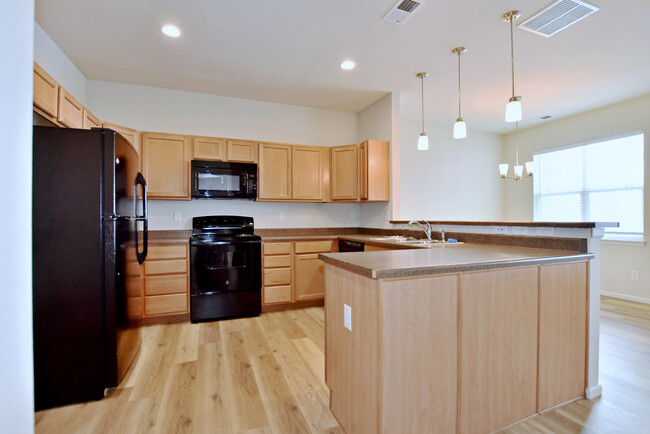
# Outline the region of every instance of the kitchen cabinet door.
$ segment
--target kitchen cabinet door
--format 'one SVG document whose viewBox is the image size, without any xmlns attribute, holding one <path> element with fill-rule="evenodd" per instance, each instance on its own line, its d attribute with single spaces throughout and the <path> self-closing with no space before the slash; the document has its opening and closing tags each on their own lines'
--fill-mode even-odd
<svg viewBox="0 0 650 434">
<path fill-rule="evenodd" d="M 323 201 L 323 153 L 320 147 L 312 146 L 292 146 L 292 198 L 295 200 L 304 200 Z"/>
<path fill-rule="evenodd" d="M 57 120 L 66 127 L 73 128 L 83 128 L 83 113 L 84 107 L 68 92 L 64 88 L 59 85 L 58 106 L 58 115 Z"/>
<path fill-rule="evenodd" d="M 83 108 L 83 129 L 99 128 L 101 127 L 101 123 L 97 117 L 93 115 L 90 111 L 85 108 Z"/>
<path fill-rule="evenodd" d="M 585 395 L 586 376 L 587 296 L 587 263 L 577 263 L 545 265 L 540 268 L 539 323 L 539 368 L 538 391 L 538 413 L 548 409 Z"/>
<path fill-rule="evenodd" d="M 227 153 L 226 157 L 228 161 L 250 163 L 258 163 L 258 146 L 257 142 L 242 140 L 236 140 L 232 139 L 227 141 Z"/>
<path fill-rule="evenodd" d="M 58 113 L 58 99 L 59 85 L 41 66 L 34 62 L 33 83 L 33 102 L 35 109 L 52 120 L 56 121 Z"/>
<path fill-rule="evenodd" d="M 263 200 L 292 200 L 291 170 L 292 158 L 292 152 L 291 145 L 273 144 L 261 143 L 259 153 L 259 170 L 258 193 L 258 199 Z"/>
<path fill-rule="evenodd" d="M 190 199 L 189 176 L 189 168 L 191 157 L 190 136 L 148 132 L 142 134 L 142 168 L 143 174 L 148 184 L 150 199 Z"/>
<path fill-rule="evenodd" d="M 358 185 L 358 145 L 348 145 L 331 148 L 331 200 L 358 200 L 359 196 Z"/>
<path fill-rule="evenodd" d="M 203 160 L 226 161 L 226 140 L 222 138 L 209 137 L 193 136 L 192 139 L 192 146 L 193 150 L 192 153 L 193 159 Z"/>
<path fill-rule="evenodd" d="M 318 258 L 318 253 L 308 254 L 295 255 L 294 269 L 295 271 L 295 279 L 294 283 L 295 289 L 295 300 L 298 301 L 316 299 L 322 299 L 324 296 L 324 262 Z"/>
<path fill-rule="evenodd" d="M 360 170 L 361 200 L 374 201 L 386 201 L 390 200 L 390 160 L 389 143 L 385 141 L 369 140 L 360 145 Z"/>
<path fill-rule="evenodd" d="M 140 138 L 140 132 L 134 129 L 110 123 L 104 122 L 102 124 L 102 128 L 108 128 L 120 133 L 135 150 L 138 155 L 141 155 Z"/>
</svg>

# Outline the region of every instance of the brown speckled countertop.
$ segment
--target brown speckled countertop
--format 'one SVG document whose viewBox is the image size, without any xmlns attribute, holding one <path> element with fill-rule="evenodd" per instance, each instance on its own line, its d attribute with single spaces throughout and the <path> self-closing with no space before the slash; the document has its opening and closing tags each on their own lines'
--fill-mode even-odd
<svg viewBox="0 0 650 434">
<path fill-rule="evenodd" d="M 473 244 L 445 244 L 423 249 L 395 250 L 365 252 L 323 253 L 319 254 L 319 258 L 328 263 L 364 276 L 377 279 L 409 277 L 513 267 L 589 260 L 595 256 L 593 254 L 576 252 L 504 246 L 496 246 Z"/>
</svg>

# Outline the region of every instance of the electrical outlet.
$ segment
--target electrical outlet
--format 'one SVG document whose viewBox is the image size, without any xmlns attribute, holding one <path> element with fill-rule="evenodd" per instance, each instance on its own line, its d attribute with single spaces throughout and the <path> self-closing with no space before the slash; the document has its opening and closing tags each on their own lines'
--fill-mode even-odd
<svg viewBox="0 0 650 434">
<path fill-rule="evenodd" d="M 636 270 L 632 270 L 631 273 L 631 279 L 634 280 L 638 280 L 638 271 Z"/>
<path fill-rule="evenodd" d="M 344 327 L 350 331 L 352 330 L 352 314 L 350 305 L 344 304 Z"/>
<path fill-rule="evenodd" d="M 506 234 L 506 227 L 496 226 L 495 225 L 494 230 L 493 228 L 495 234 Z"/>
<path fill-rule="evenodd" d="M 180 211 L 176 211 L 174 214 L 174 221 L 179 222 L 181 221 L 182 216 Z"/>
<path fill-rule="evenodd" d="M 285 213 L 283 212 L 279 212 L 278 217 L 280 221 L 284 221 L 285 219 Z"/>
</svg>

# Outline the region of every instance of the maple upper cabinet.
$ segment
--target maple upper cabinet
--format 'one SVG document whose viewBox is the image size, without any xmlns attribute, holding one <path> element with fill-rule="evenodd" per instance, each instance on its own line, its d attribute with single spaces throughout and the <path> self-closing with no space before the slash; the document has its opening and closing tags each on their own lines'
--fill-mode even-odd
<svg viewBox="0 0 650 434">
<path fill-rule="evenodd" d="M 111 129 L 121 134 L 129 143 L 136 151 L 138 155 L 141 155 L 140 136 L 140 132 L 134 129 L 110 123 L 103 122 L 101 127 Z"/>
<path fill-rule="evenodd" d="M 179 199 L 190 200 L 189 174 L 191 155 L 191 143 L 190 136 L 150 132 L 146 132 L 141 135 L 142 151 L 142 172 L 148 184 L 148 198 L 153 199 Z"/>
<path fill-rule="evenodd" d="M 390 159 L 389 142 L 373 140 L 364 141 L 359 147 L 360 172 L 360 199 L 363 201 L 386 201 L 390 200 Z"/>
<path fill-rule="evenodd" d="M 100 128 L 102 125 L 98 118 L 93 115 L 90 111 L 85 108 L 83 108 L 83 129 Z"/>
<path fill-rule="evenodd" d="M 192 136 L 192 159 L 202 160 L 225 161 L 226 159 L 226 140 L 222 138 L 208 137 L 196 136 Z"/>
<path fill-rule="evenodd" d="M 346 146 L 331 147 L 331 175 L 330 179 L 331 187 L 331 200 L 359 200 L 358 178 L 359 170 L 358 158 L 359 154 L 359 145 L 346 145 Z"/>
<path fill-rule="evenodd" d="M 58 99 L 59 85 L 41 66 L 34 62 L 33 83 L 33 102 L 35 111 L 55 121 L 56 121 L 58 113 Z"/>
<path fill-rule="evenodd" d="M 292 167 L 292 145 L 260 143 L 259 148 L 258 200 L 292 200 L 292 195 L 291 169 Z"/>
<path fill-rule="evenodd" d="M 59 86 L 58 105 L 58 113 L 57 120 L 66 127 L 73 128 L 83 128 L 83 111 L 84 107 L 68 92 L 63 87 Z"/>
<path fill-rule="evenodd" d="M 323 186 L 324 182 L 323 175 L 324 167 L 324 151 L 321 147 L 313 146 L 292 146 L 292 174 L 291 178 L 292 182 L 292 199 L 297 200 L 321 201 L 324 200 L 324 190 Z"/>
<path fill-rule="evenodd" d="M 227 151 L 226 155 L 227 161 L 237 162 L 254 163 L 258 163 L 258 143 L 253 141 L 243 140 L 227 139 Z"/>
</svg>

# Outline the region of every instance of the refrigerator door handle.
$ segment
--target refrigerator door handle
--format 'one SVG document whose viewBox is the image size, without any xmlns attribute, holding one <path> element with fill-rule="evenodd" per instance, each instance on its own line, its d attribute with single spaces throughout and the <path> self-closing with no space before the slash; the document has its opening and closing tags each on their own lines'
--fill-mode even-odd
<svg viewBox="0 0 650 434">
<path fill-rule="evenodd" d="M 141 185 L 143 190 L 143 215 L 138 217 L 137 210 L 137 194 L 136 195 L 136 204 L 134 212 L 136 222 L 137 221 L 143 221 L 143 242 L 142 251 L 139 250 L 138 230 L 136 225 L 135 235 L 136 237 L 136 253 L 139 264 L 143 264 L 146 258 L 148 249 L 148 219 L 147 196 L 147 187 L 145 178 L 139 171 L 136 177 L 136 183 L 135 188 L 137 192 L 137 185 Z"/>
</svg>

